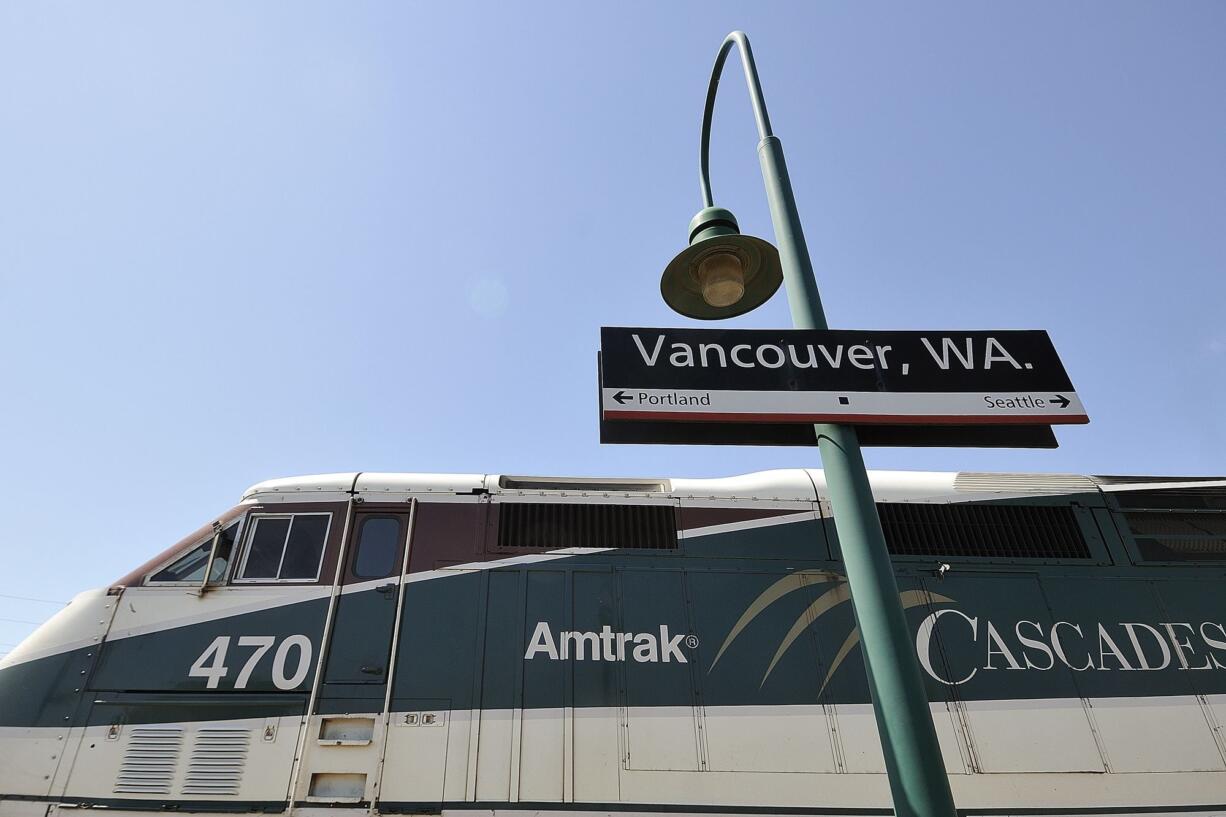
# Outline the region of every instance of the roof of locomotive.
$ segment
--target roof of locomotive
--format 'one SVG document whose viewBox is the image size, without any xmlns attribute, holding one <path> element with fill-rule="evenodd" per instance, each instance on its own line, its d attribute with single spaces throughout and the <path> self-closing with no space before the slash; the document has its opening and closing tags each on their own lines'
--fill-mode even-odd
<svg viewBox="0 0 1226 817">
<path fill-rule="evenodd" d="M 818 501 L 827 497 L 825 476 L 821 469 L 779 469 L 718 478 L 633 478 L 517 476 L 490 474 L 384 473 L 356 472 L 303 476 L 269 480 L 252 485 L 243 495 L 243 502 L 322 501 L 356 496 L 372 500 L 396 500 L 419 495 L 556 495 L 598 497 L 663 497 L 726 500 Z M 932 500 L 975 493 L 1007 494 L 1011 496 L 1190 487 L 1226 487 L 1226 477 L 1093 476 L 1070 474 L 894 471 L 869 471 L 874 494 L 881 501 Z"/>
</svg>

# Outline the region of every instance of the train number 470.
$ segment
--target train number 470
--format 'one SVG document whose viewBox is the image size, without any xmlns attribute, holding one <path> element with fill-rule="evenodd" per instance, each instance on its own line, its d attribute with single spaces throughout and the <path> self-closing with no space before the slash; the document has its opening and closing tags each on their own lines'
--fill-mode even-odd
<svg viewBox="0 0 1226 817">
<path fill-rule="evenodd" d="M 284 638 L 277 647 L 272 660 L 271 677 L 276 689 L 291 690 L 299 686 L 309 673 L 312 653 L 312 642 L 305 634 L 294 634 Z M 232 636 L 217 636 L 192 665 L 188 672 L 188 677 L 202 677 L 207 679 L 207 688 L 214 689 L 228 676 L 229 670 L 226 661 L 232 640 Z M 277 636 L 251 636 L 237 637 L 237 648 L 255 648 L 246 658 L 233 683 L 233 689 L 245 689 L 262 658 L 273 648 L 277 641 Z M 294 664 L 291 672 L 288 666 Z"/>
</svg>

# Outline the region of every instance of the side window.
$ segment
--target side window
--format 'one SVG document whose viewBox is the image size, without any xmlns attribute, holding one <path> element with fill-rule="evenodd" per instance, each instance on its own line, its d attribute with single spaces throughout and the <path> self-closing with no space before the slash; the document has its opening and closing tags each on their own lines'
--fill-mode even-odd
<svg viewBox="0 0 1226 817">
<path fill-rule="evenodd" d="M 247 547 L 238 576 L 239 580 L 285 581 L 312 581 L 317 580 L 331 517 L 330 513 L 259 515 L 253 517 L 251 531 L 247 537 Z"/>
<path fill-rule="evenodd" d="M 396 558 L 402 537 L 400 520 L 397 516 L 368 516 L 362 519 L 352 569 L 353 577 L 361 579 L 383 578 L 393 573 L 396 568 Z"/>
<path fill-rule="evenodd" d="M 152 574 L 147 583 L 200 583 L 212 550 L 213 537 L 210 536 L 186 554 Z M 209 583 L 216 583 L 223 579 L 230 561 L 239 524 L 237 520 L 223 529 L 209 579 Z"/>
</svg>

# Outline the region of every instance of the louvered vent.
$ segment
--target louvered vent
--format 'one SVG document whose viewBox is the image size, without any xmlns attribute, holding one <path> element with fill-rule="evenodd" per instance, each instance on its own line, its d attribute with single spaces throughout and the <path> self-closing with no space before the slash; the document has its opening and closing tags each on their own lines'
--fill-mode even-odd
<svg viewBox="0 0 1226 817">
<path fill-rule="evenodd" d="M 613 505 L 546 503 L 503 503 L 498 506 L 498 548 L 524 550 L 553 550 L 578 547 L 587 548 L 677 549 L 677 536 L 675 516 L 671 505 Z"/>
<path fill-rule="evenodd" d="M 898 555 L 921 555 L 950 557 L 1080 559 L 1090 558 L 1089 550 L 1071 507 L 1055 507 L 958 503 L 950 504 L 882 503 L 877 505 L 889 551 Z"/>
<path fill-rule="evenodd" d="M 1208 482 L 1226 482 L 1226 477 L 1219 476 L 1213 477 L 1196 476 L 1192 477 L 1184 476 L 1132 476 L 1096 475 L 1091 478 L 1101 485 L 1111 486 L 1118 485 L 1134 485 L 1163 483 L 1170 484 Z"/>
<path fill-rule="evenodd" d="M 629 492 L 660 493 L 669 491 L 670 481 L 651 481 L 620 479 L 610 479 L 604 480 L 573 478 L 500 476 L 498 486 L 508 490 L 527 490 L 534 491 L 549 490 L 579 492 L 609 492 L 620 493 Z"/>
<path fill-rule="evenodd" d="M 113 791 L 117 793 L 144 794 L 170 794 L 176 773 L 178 760 L 183 738 L 183 729 L 179 727 L 135 727 L 130 730 L 127 746 L 119 773 L 116 778 Z"/>
<path fill-rule="evenodd" d="M 1122 508 L 1129 509 L 1163 510 L 1226 511 L 1226 488 L 1218 487 L 1185 487 L 1176 489 L 1128 490 L 1111 492 L 1110 494 Z"/>
<path fill-rule="evenodd" d="M 1096 491 L 1098 486 L 1091 478 L 1070 474 L 999 473 L 959 472 L 955 478 L 954 487 L 956 491 L 977 492 L 1046 493 L 1070 493 Z"/>
<path fill-rule="evenodd" d="M 197 733 L 182 790 L 183 795 L 237 795 L 246 763 L 250 737 L 249 730 L 230 728 L 204 728 Z"/>
<path fill-rule="evenodd" d="M 1124 521 L 1132 533 L 1142 558 L 1147 561 L 1226 561 L 1226 489 L 1219 487 L 1119 491 L 1111 494 L 1120 505 Z"/>
</svg>

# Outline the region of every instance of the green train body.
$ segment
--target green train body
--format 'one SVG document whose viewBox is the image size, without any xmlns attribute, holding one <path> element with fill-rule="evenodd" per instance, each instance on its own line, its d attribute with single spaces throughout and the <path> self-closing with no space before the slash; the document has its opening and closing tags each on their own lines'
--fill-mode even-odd
<svg viewBox="0 0 1226 817">
<path fill-rule="evenodd" d="M 883 815 L 890 813 L 889 792 L 822 472 L 794 469 L 712 480 L 599 480 L 456 475 L 346 474 L 272 481 L 252 487 L 237 506 L 107 588 L 83 593 L 0 662 L 0 815 L 44 815 L 64 810 L 305 813 L 584 812 Z M 1226 813 L 1226 480 L 1054 475 L 876 472 L 873 483 L 956 801 L 967 814 Z"/>
</svg>

